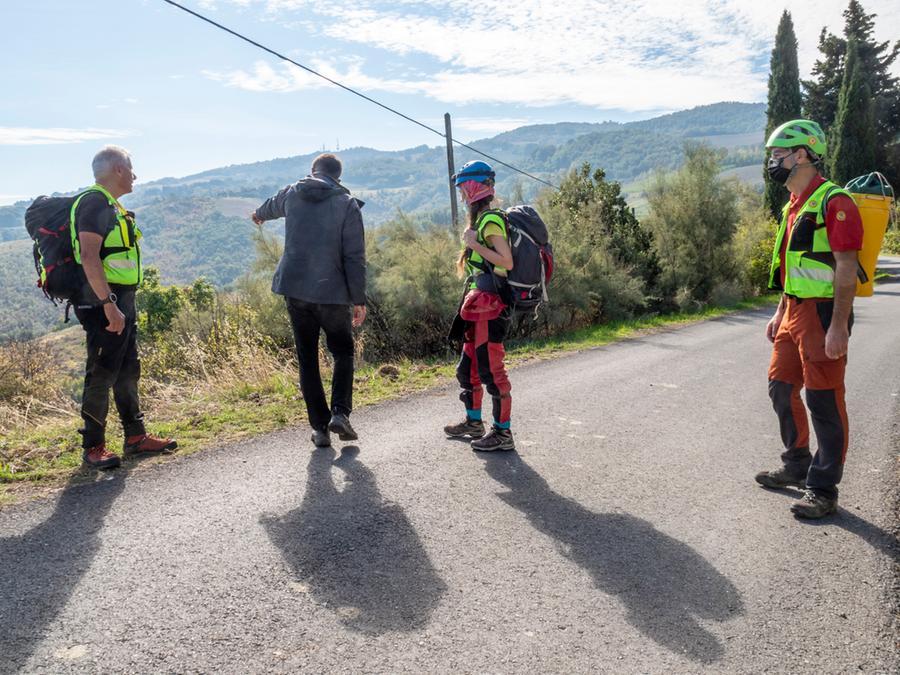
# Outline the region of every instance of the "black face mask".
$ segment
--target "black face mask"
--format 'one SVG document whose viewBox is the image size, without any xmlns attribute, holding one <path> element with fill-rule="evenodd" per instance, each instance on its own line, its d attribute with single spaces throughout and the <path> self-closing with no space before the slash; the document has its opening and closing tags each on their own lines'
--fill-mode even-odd
<svg viewBox="0 0 900 675">
<path fill-rule="evenodd" d="M 772 181 L 783 185 L 788 181 L 796 166 L 792 169 L 788 169 L 783 166 L 784 160 L 796 152 L 796 150 L 779 159 L 772 157 L 768 160 L 766 168 L 769 177 Z"/>
</svg>

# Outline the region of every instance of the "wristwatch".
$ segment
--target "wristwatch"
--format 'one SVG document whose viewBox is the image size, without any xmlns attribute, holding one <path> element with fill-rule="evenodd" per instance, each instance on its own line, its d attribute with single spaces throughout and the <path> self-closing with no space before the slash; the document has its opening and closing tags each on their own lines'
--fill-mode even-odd
<svg viewBox="0 0 900 675">
<path fill-rule="evenodd" d="M 109 303 L 115 304 L 117 301 L 117 297 L 115 293 L 111 292 L 106 298 L 101 301 L 101 305 L 111 304 Z"/>
</svg>

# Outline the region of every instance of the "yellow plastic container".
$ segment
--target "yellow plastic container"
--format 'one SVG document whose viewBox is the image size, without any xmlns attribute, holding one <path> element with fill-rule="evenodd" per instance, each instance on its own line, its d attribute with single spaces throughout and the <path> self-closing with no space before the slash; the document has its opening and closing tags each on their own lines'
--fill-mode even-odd
<svg viewBox="0 0 900 675">
<path fill-rule="evenodd" d="M 863 248 L 859 253 L 859 261 L 863 268 L 868 279 L 866 283 L 857 282 L 856 296 L 865 297 L 872 296 L 874 292 L 874 279 L 877 260 L 881 249 L 889 220 L 892 202 L 892 198 L 888 196 L 857 193 L 851 193 L 860 211 L 864 230 Z"/>
</svg>

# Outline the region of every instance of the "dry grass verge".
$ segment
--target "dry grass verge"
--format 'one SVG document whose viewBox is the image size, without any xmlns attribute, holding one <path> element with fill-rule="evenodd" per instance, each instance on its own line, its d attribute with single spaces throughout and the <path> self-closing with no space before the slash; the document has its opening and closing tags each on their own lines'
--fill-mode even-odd
<svg viewBox="0 0 900 675">
<path fill-rule="evenodd" d="M 293 353 L 246 337 L 215 346 L 190 340 L 163 354 L 147 349 L 142 387 L 143 403 L 151 432 L 178 437 L 180 456 L 290 426 L 305 424 L 305 411 L 298 389 L 296 363 Z M 14 395 L 0 399 L 0 503 L 18 500 L 54 488 L 81 471 L 87 481 L 92 474 L 81 469 L 78 400 L 80 393 L 80 362 L 76 356 L 84 348 L 81 330 L 69 330 L 66 334 L 0 348 L 0 386 L 13 391 L 12 379 L 17 383 Z M 677 326 L 773 302 L 770 298 L 762 298 L 733 306 L 587 328 L 550 339 L 510 345 L 509 360 L 511 368 L 533 360 L 599 346 L 644 333 Z M 453 382 L 454 359 L 450 356 L 428 361 L 399 360 L 388 364 L 363 364 L 356 372 L 355 403 L 360 407 Z M 153 375 L 161 366 L 159 359 L 182 361 L 177 377 L 162 379 Z M 109 435 L 112 447 L 120 431 L 114 414 L 110 415 L 114 429 Z M 325 374 L 331 369 L 325 352 L 320 357 Z M 167 458 L 141 462 L 142 467 Z"/>
</svg>

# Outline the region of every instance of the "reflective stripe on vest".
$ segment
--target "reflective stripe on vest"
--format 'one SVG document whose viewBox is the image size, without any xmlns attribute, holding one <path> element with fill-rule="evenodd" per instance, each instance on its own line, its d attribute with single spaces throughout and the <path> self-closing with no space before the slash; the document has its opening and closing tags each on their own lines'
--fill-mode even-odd
<svg viewBox="0 0 900 675">
<path fill-rule="evenodd" d="M 834 284 L 835 262 L 828 238 L 825 223 L 825 206 L 831 197 L 841 194 L 852 198 L 851 194 L 830 181 L 825 181 L 810 196 L 797 213 L 785 251 L 785 278 L 783 290 L 787 294 L 801 298 L 834 297 Z M 780 288 L 780 253 L 786 232 L 790 207 L 789 203 L 784 206 L 781 222 L 777 232 L 770 269 L 769 288 Z"/>
<path fill-rule="evenodd" d="M 791 277 L 796 277 L 813 280 L 829 282 L 833 282 L 834 276 L 834 270 L 816 269 L 807 269 L 799 267 L 792 267 L 794 268 L 789 268 L 788 273 Z"/>
<path fill-rule="evenodd" d="M 137 266 L 137 262 L 134 260 L 130 260 L 112 259 L 107 263 L 110 268 L 117 269 L 135 269 Z"/>
<path fill-rule="evenodd" d="M 107 283 L 133 286 L 142 283 L 143 273 L 138 240 L 143 236 L 132 220 L 130 224 L 125 208 L 103 187 L 96 184 L 77 197 L 70 211 L 70 231 L 75 262 L 81 265 L 80 243 L 75 223 L 76 211 L 82 198 L 91 192 L 99 192 L 105 196 L 109 204 L 115 211 L 118 226 L 111 229 L 104 239 L 101 246 L 101 258 Z"/>
</svg>

